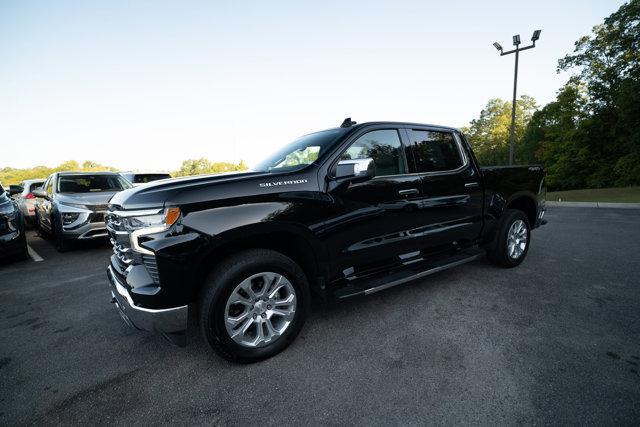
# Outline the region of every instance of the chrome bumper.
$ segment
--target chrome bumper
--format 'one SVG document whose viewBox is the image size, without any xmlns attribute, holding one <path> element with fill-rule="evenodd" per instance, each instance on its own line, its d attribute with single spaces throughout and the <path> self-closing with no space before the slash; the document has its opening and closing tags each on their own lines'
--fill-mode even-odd
<svg viewBox="0 0 640 427">
<path fill-rule="evenodd" d="M 165 334 L 171 334 L 183 332 L 187 329 L 188 313 L 188 305 L 165 309 L 152 309 L 137 307 L 134 303 L 126 287 L 122 285 L 114 274 L 111 265 L 107 270 L 113 300 L 121 316 L 126 324 L 137 329 Z"/>
</svg>

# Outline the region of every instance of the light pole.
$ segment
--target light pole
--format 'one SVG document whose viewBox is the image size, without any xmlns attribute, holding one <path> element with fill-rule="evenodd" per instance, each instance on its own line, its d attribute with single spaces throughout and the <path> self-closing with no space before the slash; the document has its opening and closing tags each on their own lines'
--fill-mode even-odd
<svg viewBox="0 0 640 427">
<path fill-rule="evenodd" d="M 501 56 L 515 53 L 515 64 L 514 79 L 513 96 L 509 146 L 509 165 L 513 164 L 514 153 L 515 127 L 516 99 L 517 86 L 518 66 L 519 52 L 525 50 L 534 48 L 536 42 L 540 36 L 541 30 L 535 30 L 531 38 L 532 44 L 528 46 L 521 48 L 519 46 L 521 42 L 520 39 L 520 35 L 513 35 L 513 44 L 515 49 L 505 52 L 500 44 L 496 42 L 492 44 L 500 53 Z"/>
</svg>

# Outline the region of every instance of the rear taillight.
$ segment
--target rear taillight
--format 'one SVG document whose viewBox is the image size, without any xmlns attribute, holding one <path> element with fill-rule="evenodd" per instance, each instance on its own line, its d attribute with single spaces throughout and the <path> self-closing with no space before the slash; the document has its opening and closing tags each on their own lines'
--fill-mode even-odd
<svg viewBox="0 0 640 427">
<path fill-rule="evenodd" d="M 25 199 L 33 199 L 36 197 L 32 194 L 34 193 L 28 193 L 25 197 Z"/>
</svg>

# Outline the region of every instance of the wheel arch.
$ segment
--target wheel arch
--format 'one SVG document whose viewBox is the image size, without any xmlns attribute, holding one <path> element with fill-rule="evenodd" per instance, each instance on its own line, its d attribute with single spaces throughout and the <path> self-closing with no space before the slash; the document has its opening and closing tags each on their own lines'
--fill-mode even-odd
<svg viewBox="0 0 640 427">
<path fill-rule="evenodd" d="M 262 223 L 237 228 L 213 237 L 211 246 L 199 264 L 197 275 L 196 296 L 207 275 L 221 260 L 244 250 L 259 248 L 274 250 L 290 258 L 300 266 L 306 275 L 312 291 L 323 298 L 326 280 L 323 265 L 326 265 L 327 259 L 324 245 L 307 230 L 295 225 L 284 224 Z"/>
<path fill-rule="evenodd" d="M 529 226 L 534 227 L 536 222 L 537 210 L 535 199 L 533 195 L 526 194 L 521 194 L 514 197 L 507 203 L 506 209 L 514 209 L 522 211 L 527 217 L 529 221 Z"/>
</svg>

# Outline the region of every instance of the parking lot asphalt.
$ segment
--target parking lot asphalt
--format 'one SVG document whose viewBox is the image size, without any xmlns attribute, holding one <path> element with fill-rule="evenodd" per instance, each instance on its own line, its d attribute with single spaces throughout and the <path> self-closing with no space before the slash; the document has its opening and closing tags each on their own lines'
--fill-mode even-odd
<svg viewBox="0 0 640 427">
<path fill-rule="evenodd" d="M 85 245 L 69 253 L 58 254 L 51 243 L 30 234 L 29 244 L 44 260 L 0 264 L 0 425 L 27 424 L 159 424 L 177 422 L 185 424 L 498 424 L 639 424 L 640 416 L 640 210 L 556 208 L 547 213 L 549 224 L 534 232 L 528 257 L 520 267 L 508 270 L 496 268 L 482 260 L 364 298 L 326 307 L 314 307 L 302 333 L 289 349 L 274 358 L 253 365 L 234 365 L 216 357 L 194 330 L 185 349 L 172 346 L 161 337 L 127 328 L 111 303 L 105 271 L 111 249 L 105 244 Z"/>
</svg>

